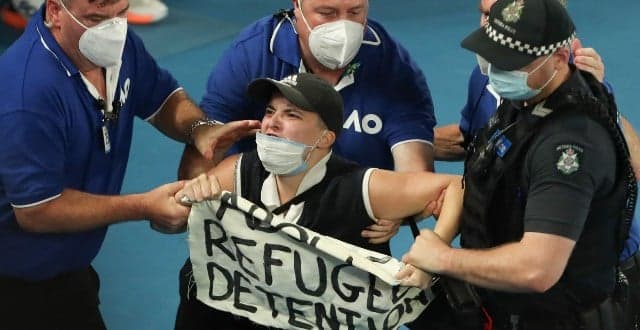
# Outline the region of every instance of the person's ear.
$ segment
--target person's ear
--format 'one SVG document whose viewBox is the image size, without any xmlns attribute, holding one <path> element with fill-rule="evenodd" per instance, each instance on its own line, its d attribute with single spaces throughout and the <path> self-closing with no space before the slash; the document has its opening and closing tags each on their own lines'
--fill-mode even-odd
<svg viewBox="0 0 640 330">
<path fill-rule="evenodd" d="M 318 147 L 323 148 L 331 148 L 333 144 L 334 144 L 336 139 L 336 135 L 335 132 L 328 130 L 327 129 L 320 139 L 320 142 L 318 143 Z"/>
<path fill-rule="evenodd" d="M 557 52 L 553 55 L 558 59 L 555 61 L 555 68 L 558 69 L 562 66 L 566 65 L 569 61 L 571 50 L 569 47 L 563 47 L 556 51 Z"/>
<path fill-rule="evenodd" d="M 60 19 L 61 11 L 64 10 L 58 0 L 46 0 L 46 10 L 45 25 L 49 28 L 56 26 L 60 26 Z"/>
</svg>

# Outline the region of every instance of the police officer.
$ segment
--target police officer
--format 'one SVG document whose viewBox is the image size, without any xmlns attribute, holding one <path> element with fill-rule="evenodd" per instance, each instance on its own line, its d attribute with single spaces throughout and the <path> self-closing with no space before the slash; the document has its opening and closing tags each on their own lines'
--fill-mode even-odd
<svg viewBox="0 0 640 330">
<path fill-rule="evenodd" d="M 616 124 L 615 105 L 592 75 L 578 70 L 569 62 L 570 46 L 575 36 L 575 27 L 564 7 L 556 0 L 499 0 L 491 9 L 487 24 L 470 35 L 462 42 L 462 46 L 485 58 L 490 63 L 488 72 L 490 83 L 503 100 L 497 112 L 475 139 L 470 157 L 466 163 L 461 249 L 451 248 L 430 230 L 423 230 L 404 260 L 426 271 L 447 275 L 476 285 L 486 314 L 493 319 L 494 329 L 623 329 L 625 280 L 615 267 L 634 211 L 636 187 L 624 139 Z"/>
</svg>

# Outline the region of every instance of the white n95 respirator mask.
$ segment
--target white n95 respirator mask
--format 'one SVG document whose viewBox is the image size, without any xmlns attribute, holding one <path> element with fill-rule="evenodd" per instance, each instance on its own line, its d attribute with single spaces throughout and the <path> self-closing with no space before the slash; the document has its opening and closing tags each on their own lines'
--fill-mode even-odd
<svg viewBox="0 0 640 330">
<path fill-rule="evenodd" d="M 362 24 L 348 20 L 340 20 L 319 25 L 311 29 L 302 11 L 300 0 L 298 0 L 298 4 L 303 21 L 310 32 L 309 37 L 309 49 L 318 62 L 327 68 L 333 70 L 346 67 L 353 59 L 357 54 L 363 41 L 364 31 L 364 27 Z"/>
<path fill-rule="evenodd" d="M 115 66 L 121 62 L 123 52 L 126 40 L 128 26 L 126 17 L 115 17 L 104 21 L 93 27 L 88 27 L 79 21 L 66 7 L 62 1 L 59 3 L 75 22 L 85 29 L 79 40 L 79 50 L 89 61 L 98 66 L 105 68 Z"/>
</svg>

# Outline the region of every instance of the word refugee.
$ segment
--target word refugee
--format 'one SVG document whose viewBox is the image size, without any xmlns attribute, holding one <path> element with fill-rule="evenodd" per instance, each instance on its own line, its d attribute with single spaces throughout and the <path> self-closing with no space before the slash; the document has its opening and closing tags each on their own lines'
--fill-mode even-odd
<svg viewBox="0 0 640 330">
<path fill-rule="evenodd" d="M 230 193 L 225 193 L 220 201 L 209 201 L 195 205 L 189 220 L 189 242 L 198 299 L 211 307 L 249 318 L 256 323 L 282 328 L 323 329 L 357 328 L 374 329 L 394 329 L 416 318 L 429 303 L 427 295 L 419 288 L 403 287 L 390 282 L 401 265 L 399 261 L 376 252 L 365 250 L 329 237 L 323 236 L 299 225 L 287 222 L 259 207 Z M 382 279 L 371 273 L 387 272 Z"/>
</svg>

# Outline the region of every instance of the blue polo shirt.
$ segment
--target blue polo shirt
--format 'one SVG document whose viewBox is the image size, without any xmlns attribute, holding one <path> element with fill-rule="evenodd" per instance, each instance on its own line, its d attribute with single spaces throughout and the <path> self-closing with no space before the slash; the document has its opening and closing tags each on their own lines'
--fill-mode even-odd
<svg viewBox="0 0 640 330">
<path fill-rule="evenodd" d="M 495 112 L 500 101 L 499 95 L 494 91 L 489 83 L 489 79 L 487 75 L 482 74 L 478 66 L 476 66 L 473 71 L 469 79 L 468 86 L 467 102 L 461 112 L 461 118 L 459 126 L 466 139 L 472 139 L 475 134 L 487 123 L 489 119 Z M 620 261 L 624 261 L 635 253 L 640 248 L 640 224 L 636 217 L 634 217 L 628 239 L 626 240 L 624 249 L 620 257 Z M 608 82 L 604 82 L 605 87 L 611 92 L 613 91 L 612 87 Z"/>
<path fill-rule="evenodd" d="M 106 154 L 101 134 L 102 118 L 96 100 L 89 91 L 76 67 L 62 50 L 44 23 L 42 9 L 35 15 L 22 35 L 0 58 L 0 156 L 0 276 L 8 276 L 30 280 L 39 280 L 52 277 L 63 272 L 87 267 L 96 255 L 104 239 L 106 228 L 68 234 L 38 234 L 25 232 L 18 225 L 12 208 L 35 206 L 59 197 L 64 189 L 68 188 L 94 194 L 116 195 L 120 192 L 130 149 L 134 116 L 146 119 L 154 115 L 171 93 L 180 88 L 171 74 L 159 68 L 145 49 L 139 37 L 129 29 L 115 96 L 122 104 L 118 120 L 108 126 L 112 149 Z"/>
<path fill-rule="evenodd" d="M 375 20 L 368 20 L 363 44 L 342 79 L 336 86 L 344 100 L 344 130 L 332 149 L 345 158 L 357 161 L 361 166 L 393 169 L 394 164 L 391 151 L 397 145 L 413 141 L 432 143 L 435 120 L 430 92 L 423 74 L 404 48 L 395 41 Z M 305 71 L 299 50 L 298 38 L 291 20 L 278 15 L 262 18 L 242 31 L 222 56 L 209 77 L 206 93 L 201 102 L 201 107 L 210 117 L 223 122 L 244 119 L 262 119 L 265 107 L 250 100 L 246 92 L 247 86 L 253 79 L 264 77 L 279 79 L 292 74 Z M 254 141 L 245 141 L 236 146 L 233 152 L 247 151 L 256 147 Z"/>
<path fill-rule="evenodd" d="M 498 94 L 493 90 L 489 84 L 489 80 L 488 76 L 481 73 L 479 66 L 476 66 L 472 72 L 468 82 L 468 88 L 467 101 L 461 112 L 461 119 L 459 125 L 461 131 L 465 135 L 465 139 L 471 138 L 487 123 L 489 119 L 495 112 L 499 105 L 500 98 Z"/>
</svg>

